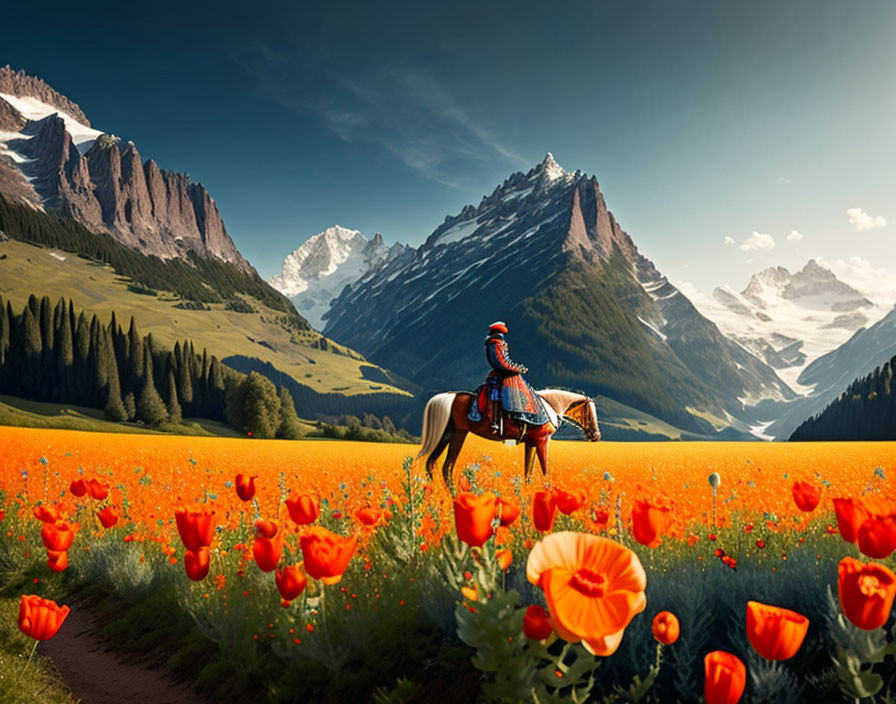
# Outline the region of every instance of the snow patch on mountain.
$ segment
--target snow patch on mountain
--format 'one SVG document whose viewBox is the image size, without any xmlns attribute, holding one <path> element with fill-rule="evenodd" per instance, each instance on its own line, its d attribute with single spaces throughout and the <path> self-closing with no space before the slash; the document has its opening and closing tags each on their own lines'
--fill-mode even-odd
<svg viewBox="0 0 896 704">
<path fill-rule="evenodd" d="M 329 309 L 331 300 L 339 295 L 344 287 L 358 281 L 370 270 L 386 260 L 396 256 L 404 250 L 404 246 L 398 244 L 388 247 L 379 234 L 369 241 L 360 231 L 334 226 L 311 237 L 285 259 L 281 274 L 273 276 L 269 282 L 273 287 L 291 299 L 299 312 L 318 330 L 323 327 L 323 317 Z"/>
<path fill-rule="evenodd" d="M 33 121 L 41 120 L 51 115 L 56 114 L 63 119 L 66 129 L 79 151 L 83 154 L 90 149 L 94 142 L 103 132 L 86 126 L 71 116 L 55 107 L 30 96 L 21 97 L 1 92 L 0 96 L 28 120 Z M 13 138 L 20 139 L 27 136 L 17 133 L 0 133 L 0 141 L 6 141 Z"/>
</svg>

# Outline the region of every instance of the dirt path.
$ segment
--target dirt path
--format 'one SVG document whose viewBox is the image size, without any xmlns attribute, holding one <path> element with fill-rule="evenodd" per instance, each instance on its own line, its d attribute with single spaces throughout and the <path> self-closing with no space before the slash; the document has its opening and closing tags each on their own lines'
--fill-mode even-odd
<svg viewBox="0 0 896 704">
<path fill-rule="evenodd" d="M 104 704 L 120 701 L 136 704 L 144 702 L 155 704 L 208 704 L 186 686 L 173 682 L 165 672 L 135 660 L 123 657 L 101 639 L 97 620 L 87 603 L 82 603 L 73 607 L 63 626 L 54 638 L 42 644 L 39 649 L 42 654 L 51 658 L 65 683 L 83 704 Z"/>
</svg>

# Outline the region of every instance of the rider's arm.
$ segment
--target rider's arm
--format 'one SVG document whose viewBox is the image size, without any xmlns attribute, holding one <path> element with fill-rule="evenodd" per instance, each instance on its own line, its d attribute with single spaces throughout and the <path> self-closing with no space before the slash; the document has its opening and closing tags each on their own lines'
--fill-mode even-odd
<svg viewBox="0 0 896 704">
<path fill-rule="evenodd" d="M 525 373 L 529 370 L 524 365 L 518 364 L 511 360 L 508 353 L 506 344 L 497 343 L 489 346 L 489 362 L 494 369 L 501 372 L 516 373 Z"/>
</svg>

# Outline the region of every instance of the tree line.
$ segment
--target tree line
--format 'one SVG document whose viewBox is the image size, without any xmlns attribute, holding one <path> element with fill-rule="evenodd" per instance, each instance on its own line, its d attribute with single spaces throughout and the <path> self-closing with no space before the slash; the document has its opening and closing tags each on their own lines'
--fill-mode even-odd
<svg viewBox="0 0 896 704">
<path fill-rule="evenodd" d="M 885 440 L 896 440 L 896 355 L 887 362 L 876 368 L 868 375 L 852 382 L 846 390 L 820 413 L 803 422 L 790 437 L 790 441 Z"/>
<path fill-rule="evenodd" d="M 240 432 L 263 438 L 296 438 L 303 434 L 290 391 L 257 373 L 243 374 L 228 368 L 205 349 L 198 353 L 190 340 L 175 343 L 173 350 L 154 343 L 151 334 L 141 335 L 132 316 L 125 331 L 113 312 L 108 324 L 75 309 L 73 301 L 60 298 L 54 305 L 47 295 L 40 299 L 32 295 L 19 314 L 0 294 L 0 392 L 36 401 L 76 404 L 103 410 L 110 421 L 137 422 L 153 427 L 179 425 L 185 416 L 223 421 Z"/>
</svg>

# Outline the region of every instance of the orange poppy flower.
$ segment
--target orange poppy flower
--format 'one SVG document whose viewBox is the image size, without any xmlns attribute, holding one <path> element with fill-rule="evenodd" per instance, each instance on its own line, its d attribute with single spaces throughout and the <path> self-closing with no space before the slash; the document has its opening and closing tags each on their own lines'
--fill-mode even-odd
<svg viewBox="0 0 896 704">
<path fill-rule="evenodd" d="M 533 521 L 535 528 L 541 532 L 547 532 L 552 529 L 555 521 L 557 510 L 556 498 L 554 492 L 550 490 L 540 490 L 535 492 L 533 499 L 532 509 L 533 513 Z"/>
<path fill-rule="evenodd" d="M 73 541 L 75 531 L 71 525 L 64 522 L 56 523 L 44 523 L 41 533 L 42 542 L 47 549 L 59 552 L 67 551 L 70 547 Z"/>
<path fill-rule="evenodd" d="M 305 588 L 307 584 L 307 578 L 302 569 L 302 563 L 286 567 L 277 570 L 275 576 L 277 588 L 283 600 L 287 602 L 291 602 L 299 596 Z"/>
<path fill-rule="evenodd" d="M 210 550 L 206 545 L 194 551 L 188 549 L 185 553 L 184 558 L 185 569 L 188 576 L 192 581 L 201 581 L 208 575 L 210 564 Z"/>
<path fill-rule="evenodd" d="M 523 623 L 524 633 L 528 639 L 540 641 L 549 638 L 553 632 L 553 627 L 548 616 L 543 607 L 536 605 L 532 605 L 527 608 Z"/>
<path fill-rule="evenodd" d="M 253 544 L 253 557 L 260 570 L 264 572 L 269 572 L 274 570 L 279 562 L 282 553 L 283 539 L 283 534 L 276 522 L 258 518 L 255 523 L 256 537 Z"/>
<path fill-rule="evenodd" d="M 883 625 L 889 617 L 896 592 L 896 574 L 886 566 L 879 563 L 865 563 L 850 557 L 844 557 L 838 565 L 838 592 L 842 610 L 851 623 L 864 630 L 873 630 Z"/>
<path fill-rule="evenodd" d="M 755 651 L 768 660 L 785 660 L 793 657 L 802 645 L 809 625 L 809 620 L 797 612 L 748 600 L 746 615 L 747 638 Z"/>
<path fill-rule="evenodd" d="M 82 497 L 86 494 L 88 490 L 86 482 L 81 478 L 71 481 L 69 489 L 70 493 L 76 497 Z"/>
<path fill-rule="evenodd" d="M 513 556 L 512 551 L 508 548 L 498 551 L 496 555 L 499 567 L 502 571 L 506 571 L 512 563 Z"/>
<path fill-rule="evenodd" d="M 315 526 L 299 539 L 304 559 L 304 567 L 307 574 L 316 579 L 320 579 L 327 584 L 334 584 L 340 580 L 354 552 L 357 540 L 356 535 L 346 538 L 319 526 Z"/>
<path fill-rule="evenodd" d="M 501 525 L 506 527 L 512 525 L 517 519 L 521 512 L 520 504 L 515 501 L 499 497 L 497 500 L 497 509 L 500 516 L 500 521 Z"/>
<path fill-rule="evenodd" d="M 834 498 L 833 502 L 839 531 L 844 540 L 851 543 L 855 543 L 857 539 L 859 528 L 868 515 L 868 511 L 861 500 L 850 498 Z"/>
<path fill-rule="evenodd" d="M 55 572 L 63 572 L 68 566 L 68 551 L 59 551 L 47 550 L 47 563 L 51 570 Z"/>
<path fill-rule="evenodd" d="M 38 641 L 51 639 L 57 632 L 71 610 L 67 606 L 60 606 L 52 600 L 44 599 L 35 595 L 21 595 L 18 626 L 25 635 Z"/>
<path fill-rule="evenodd" d="M 46 504 L 35 505 L 33 510 L 34 516 L 40 521 L 46 523 L 54 523 L 60 519 L 60 513 L 57 507 Z"/>
<path fill-rule="evenodd" d="M 356 511 L 355 515 L 359 522 L 365 526 L 370 527 L 375 526 L 380 523 L 382 515 L 380 511 L 374 508 L 368 507 L 364 507 Z"/>
<path fill-rule="evenodd" d="M 862 554 L 873 559 L 883 559 L 889 557 L 896 549 L 896 523 L 891 516 L 869 513 L 862 522 L 858 529 L 856 536 L 856 542 L 859 549 Z"/>
<path fill-rule="evenodd" d="M 595 535 L 571 532 L 561 532 L 547 536 L 530 551 L 527 566 L 527 579 L 544 590 L 553 625 L 559 636 L 568 642 L 583 641 L 587 648 L 596 655 L 611 655 L 618 647 L 625 629 L 634 617 L 646 608 L 646 574 L 636 554 L 618 543 Z"/>
<path fill-rule="evenodd" d="M 565 515 L 569 515 L 583 506 L 587 498 L 585 493 L 582 489 L 578 489 L 571 491 L 567 491 L 557 488 L 554 492 L 555 500 L 559 511 Z"/>
<path fill-rule="evenodd" d="M 289 514 L 292 520 L 299 525 L 307 525 L 315 522 L 320 514 L 320 508 L 319 499 L 315 496 L 304 494 L 292 499 L 287 499 L 286 503 Z"/>
<path fill-rule="evenodd" d="M 181 509 L 175 512 L 176 525 L 182 542 L 187 550 L 195 552 L 201 548 L 210 546 L 215 532 L 215 512 Z"/>
<path fill-rule="evenodd" d="M 644 499 L 636 500 L 632 513 L 633 534 L 638 543 L 655 549 L 661 542 L 662 536 L 666 526 L 669 508 L 654 504 Z"/>
<path fill-rule="evenodd" d="M 240 473 L 236 475 L 235 484 L 236 492 L 239 498 L 245 502 L 249 501 L 254 497 L 256 489 L 254 482 L 256 476 L 251 476 Z"/>
<path fill-rule="evenodd" d="M 811 512 L 817 507 L 821 499 L 822 489 L 808 482 L 799 481 L 795 481 L 792 488 L 793 497 L 796 504 L 799 509 L 804 512 Z"/>
<path fill-rule="evenodd" d="M 107 506 L 99 511 L 97 515 L 103 527 L 107 529 L 112 527 L 119 521 L 119 517 L 115 511 L 111 506 Z"/>
<path fill-rule="evenodd" d="M 728 652 L 719 650 L 707 654 L 704 659 L 705 676 L 704 695 L 706 704 L 736 704 L 742 696 L 746 682 L 746 669 L 744 663 L 736 656 Z"/>
<path fill-rule="evenodd" d="M 454 500 L 454 511 L 456 532 L 460 539 L 472 547 L 480 547 L 490 538 L 493 533 L 492 523 L 495 517 L 497 500 L 495 494 L 489 491 L 479 495 L 468 492 L 459 492 Z"/>
<path fill-rule="evenodd" d="M 85 483 L 91 497 L 95 500 L 103 500 L 108 497 L 109 490 L 109 486 L 101 483 L 95 479 L 91 479 Z"/>
<path fill-rule="evenodd" d="M 672 612 L 666 611 L 660 611 L 654 618 L 652 624 L 652 632 L 655 639 L 660 643 L 664 645 L 670 645 L 679 639 L 680 632 L 680 624 L 678 619 Z"/>
</svg>

